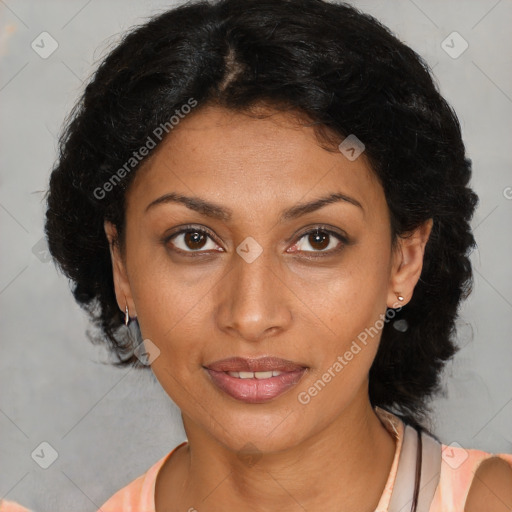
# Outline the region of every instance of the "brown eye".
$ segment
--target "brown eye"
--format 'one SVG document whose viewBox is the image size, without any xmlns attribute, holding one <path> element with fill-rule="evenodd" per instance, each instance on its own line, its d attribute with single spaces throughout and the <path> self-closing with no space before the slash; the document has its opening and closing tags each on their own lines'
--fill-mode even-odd
<svg viewBox="0 0 512 512">
<path fill-rule="evenodd" d="M 166 245 L 171 244 L 174 250 L 178 252 L 188 253 L 191 254 L 195 252 L 204 252 L 214 250 L 219 250 L 218 245 L 213 240 L 212 236 L 205 230 L 197 228 L 185 228 L 178 232 L 163 240 Z"/>
<path fill-rule="evenodd" d="M 318 253 L 323 253 L 330 254 L 336 252 L 349 242 L 344 236 L 328 229 L 323 229 L 317 228 L 303 234 L 293 246 L 293 252 Z"/>
<path fill-rule="evenodd" d="M 329 243 L 330 235 L 324 232 L 317 231 L 308 235 L 308 241 L 313 248 L 321 251 L 328 247 Z"/>
<path fill-rule="evenodd" d="M 204 234 L 197 231 L 193 232 L 188 232 L 184 234 L 184 242 L 187 247 L 194 250 L 202 249 L 206 242 L 207 236 Z"/>
</svg>

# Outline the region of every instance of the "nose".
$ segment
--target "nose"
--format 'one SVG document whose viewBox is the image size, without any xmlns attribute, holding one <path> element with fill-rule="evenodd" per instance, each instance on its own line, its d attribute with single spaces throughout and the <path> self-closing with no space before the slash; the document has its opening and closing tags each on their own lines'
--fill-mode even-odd
<svg viewBox="0 0 512 512">
<path fill-rule="evenodd" d="M 233 336 L 252 342 L 257 342 L 287 330 L 290 326 L 292 319 L 292 300 L 293 294 L 285 282 L 283 268 L 269 250 L 264 250 L 259 256 L 250 263 L 236 253 L 233 255 L 232 268 L 226 276 L 224 281 L 218 289 L 220 294 L 217 311 L 217 324 L 221 330 Z"/>
</svg>

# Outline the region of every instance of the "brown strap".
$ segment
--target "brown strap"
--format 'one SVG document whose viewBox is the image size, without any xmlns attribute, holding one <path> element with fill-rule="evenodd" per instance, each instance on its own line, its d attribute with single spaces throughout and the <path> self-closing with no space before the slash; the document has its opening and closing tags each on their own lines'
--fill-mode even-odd
<svg viewBox="0 0 512 512">
<path fill-rule="evenodd" d="M 421 431 L 417 430 L 418 435 L 417 444 L 416 470 L 415 475 L 415 485 L 413 495 L 413 499 L 411 509 L 412 512 L 417 512 L 419 492 L 420 490 L 420 485 L 422 462 L 422 440 Z"/>
</svg>

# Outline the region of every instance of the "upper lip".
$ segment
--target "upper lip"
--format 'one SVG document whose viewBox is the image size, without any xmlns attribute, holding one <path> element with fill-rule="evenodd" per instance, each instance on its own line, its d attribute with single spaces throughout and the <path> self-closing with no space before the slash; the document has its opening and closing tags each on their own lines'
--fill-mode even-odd
<svg viewBox="0 0 512 512">
<path fill-rule="evenodd" d="M 278 371 L 289 372 L 305 369 L 307 367 L 304 366 L 285 359 L 274 357 L 248 358 L 238 357 L 230 357 L 230 358 L 219 360 L 206 365 L 207 368 L 216 371 L 229 371 L 238 372 L 242 371 L 251 372 Z"/>
</svg>

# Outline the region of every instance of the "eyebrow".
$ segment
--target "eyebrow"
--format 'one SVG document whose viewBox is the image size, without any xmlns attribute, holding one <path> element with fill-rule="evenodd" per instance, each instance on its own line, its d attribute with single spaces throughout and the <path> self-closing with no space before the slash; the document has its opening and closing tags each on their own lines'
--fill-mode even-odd
<svg viewBox="0 0 512 512">
<path fill-rule="evenodd" d="M 184 204 L 187 208 L 209 217 L 221 220 L 226 222 L 231 220 L 233 214 L 232 210 L 198 197 L 186 196 L 175 193 L 168 193 L 152 201 L 145 209 L 145 213 L 158 205 L 172 203 Z M 291 220 L 312 212 L 317 210 L 329 204 L 337 202 L 343 202 L 351 204 L 361 209 L 364 214 L 364 209 L 360 202 L 353 198 L 344 194 L 338 193 L 333 193 L 306 203 L 299 204 L 285 210 L 281 213 L 280 222 Z"/>
</svg>

